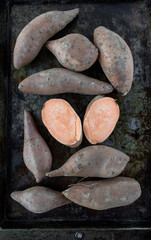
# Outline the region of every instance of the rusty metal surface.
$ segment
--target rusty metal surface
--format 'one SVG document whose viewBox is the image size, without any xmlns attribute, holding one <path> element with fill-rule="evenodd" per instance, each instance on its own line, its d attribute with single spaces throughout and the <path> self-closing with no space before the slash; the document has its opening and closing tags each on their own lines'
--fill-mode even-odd
<svg viewBox="0 0 151 240">
<path fill-rule="evenodd" d="M 60 4 L 58 2 L 34 4 L 25 3 L 15 4 L 11 7 L 10 26 L 10 34 L 11 74 L 8 84 L 7 109 L 8 124 L 7 139 L 7 176 L 5 200 L 5 219 L 8 223 L 7 226 L 15 227 L 15 222 L 19 226 L 25 226 L 48 227 L 57 225 L 59 227 L 77 224 L 77 226 L 94 227 L 100 227 L 135 226 L 139 227 L 150 226 L 151 214 L 151 191 L 150 187 L 151 177 L 151 146 L 150 141 L 151 119 L 151 92 L 150 69 L 150 23 L 149 8 L 145 1 L 139 2 L 140 1 L 122 3 L 122 1 L 118 1 L 114 4 L 103 1 L 83 3 L 82 1 L 72 3 L 64 1 Z M 36 184 L 34 177 L 27 169 L 24 164 L 22 155 L 23 149 L 23 113 L 24 109 L 29 110 L 34 118 L 39 131 L 46 141 L 52 152 L 53 158 L 53 169 L 60 167 L 71 155 L 80 149 L 90 145 L 85 136 L 81 145 L 75 149 L 71 149 L 61 144 L 54 139 L 50 135 L 44 126 L 41 119 L 41 110 L 45 102 L 53 97 L 65 99 L 71 104 L 82 120 L 87 106 L 94 96 L 87 96 L 75 94 L 63 94 L 51 96 L 39 96 L 21 93 L 16 86 L 26 77 L 39 71 L 54 67 L 59 67 L 61 66 L 50 52 L 44 46 L 34 61 L 29 65 L 18 70 L 13 69 L 12 56 L 15 41 L 19 33 L 28 22 L 41 13 L 51 10 L 66 10 L 79 6 L 80 10 L 78 17 L 71 22 L 66 28 L 52 38 L 56 39 L 72 32 L 83 34 L 93 42 L 93 31 L 97 26 L 102 25 L 114 31 L 126 40 L 132 51 L 135 66 L 134 79 L 132 89 L 125 98 L 115 91 L 108 95 L 117 99 L 121 112 L 119 121 L 114 131 L 108 139 L 103 144 L 119 149 L 129 155 L 131 159 L 122 175 L 131 177 L 137 179 L 142 188 L 142 196 L 132 205 L 125 207 L 102 211 L 97 211 L 84 208 L 74 204 L 62 207 L 40 215 L 37 215 L 29 212 L 10 198 L 11 191 L 22 190 L 37 185 L 47 186 L 53 189 L 61 191 L 67 188 L 69 184 L 76 183 L 78 178 L 67 177 L 49 178 L 44 178 L 40 184 Z M 101 80 L 108 81 L 97 61 L 90 69 L 84 72 L 86 75 L 97 78 Z"/>
</svg>

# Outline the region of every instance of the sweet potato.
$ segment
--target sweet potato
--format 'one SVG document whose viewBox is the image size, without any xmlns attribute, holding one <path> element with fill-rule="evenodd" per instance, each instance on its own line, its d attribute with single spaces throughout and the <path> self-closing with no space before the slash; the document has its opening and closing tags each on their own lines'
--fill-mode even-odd
<svg viewBox="0 0 151 240">
<path fill-rule="evenodd" d="M 24 207 L 31 212 L 36 213 L 43 213 L 59 207 L 70 203 L 70 201 L 62 195 L 62 193 L 53 190 L 48 188 L 39 186 L 35 186 L 22 191 L 16 191 L 12 193 L 11 194 L 11 198 L 19 203 Z"/>
<path fill-rule="evenodd" d="M 107 77 L 113 86 L 120 92 L 124 95 L 126 95 L 129 91 L 131 89 L 133 77 L 134 66 L 132 54 L 130 49 L 126 43 L 119 35 L 112 31 L 102 26 L 99 27 L 94 30 L 94 41 L 95 45 L 99 50 L 100 54 L 99 57 L 99 61 L 102 68 Z"/>
<path fill-rule="evenodd" d="M 82 182 L 71 187 L 63 192 L 64 196 L 75 203 L 88 208 L 98 210 L 103 210 L 117 207 L 129 205 L 135 201 L 140 197 L 141 193 L 141 189 L 139 184 L 136 180 L 126 177 L 118 177 L 116 178 L 107 180 Z"/>
<path fill-rule="evenodd" d="M 91 146 L 84 148 L 72 155 L 64 165 L 58 169 L 50 172 L 45 175 L 50 177 L 63 176 L 69 176 L 88 177 L 98 177 L 107 178 L 114 177 L 120 174 L 124 169 L 127 163 L 130 159 L 127 155 L 120 151 L 107 146 L 106 146 L 100 145 L 102 146 Z"/>
<path fill-rule="evenodd" d="M 61 65 L 62 65 L 66 68 L 76 71 L 83 71 L 91 67 L 97 59 L 98 55 L 98 49 L 84 36 L 80 34 L 73 33 L 73 34 L 66 35 L 66 36 L 57 40 L 49 41 L 46 43 L 46 47 L 53 53 Z"/>
<path fill-rule="evenodd" d="M 37 129 L 33 119 L 30 113 L 26 111 L 24 111 L 24 141 L 23 156 L 24 162 L 26 166 L 33 174 L 36 179 L 36 182 L 40 182 L 47 172 L 50 171 L 52 163 L 52 156 L 50 151 L 46 143 L 39 133 Z"/>
<path fill-rule="evenodd" d="M 93 95 L 104 94 L 112 92 L 113 89 L 111 85 L 109 84 L 93 78 L 91 78 L 82 74 L 74 72 L 71 71 L 63 68 L 53 68 L 51 69 L 39 72 L 28 77 L 21 82 L 18 87 L 20 91 L 27 93 L 32 93 L 34 94 L 47 95 L 65 93 L 77 93 L 82 94 Z"/>
<path fill-rule="evenodd" d="M 66 11 L 52 11 L 44 13 L 35 18 L 24 27 L 17 38 L 14 50 L 14 64 L 15 68 L 19 69 L 21 67 L 25 65 L 27 65 L 35 58 L 46 41 L 54 35 L 59 31 L 61 30 L 70 22 L 75 18 L 79 11 L 79 9 L 77 8 L 72 10 Z"/>
<path fill-rule="evenodd" d="M 97 96 L 91 101 L 86 110 L 83 123 L 84 132 L 86 137 L 91 144 L 101 143 L 107 139 L 114 129 L 119 118 L 119 107 L 115 100 L 113 98 L 107 97 Z"/>
<path fill-rule="evenodd" d="M 78 146 L 81 144 L 82 138 L 82 127 L 80 118 L 78 116 L 74 110 L 68 102 L 62 99 L 51 99 L 46 102 L 42 110 L 42 119 L 44 124 L 52 136 L 58 141 L 63 144 L 73 148 Z"/>
</svg>

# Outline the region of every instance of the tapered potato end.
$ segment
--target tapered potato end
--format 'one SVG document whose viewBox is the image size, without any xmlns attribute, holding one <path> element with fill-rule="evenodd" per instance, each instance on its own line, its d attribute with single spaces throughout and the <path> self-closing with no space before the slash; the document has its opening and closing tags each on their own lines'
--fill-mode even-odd
<svg viewBox="0 0 151 240">
<path fill-rule="evenodd" d="M 12 192 L 10 195 L 12 199 L 18 202 L 20 201 L 20 191 L 15 191 L 16 192 Z"/>
<path fill-rule="evenodd" d="M 16 200 L 16 197 L 15 192 L 12 192 L 10 195 L 13 200 Z"/>
<path fill-rule="evenodd" d="M 66 12 L 70 12 L 68 13 L 74 17 L 79 13 L 79 8 L 76 8 L 76 9 L 66 11 Z"/>
<path fill-rule="evenodd" d="M 47 173 L 46 174 L 47 177 L 51 177 L 64 176 L 64 172 L 62 167 L 56 170 L 51 171 Z"/>
<path fill-rule="evenodd" d="M 34 175 L 35 178 L 37 183 L 41 182 L 42 178 L 43 180 L 44 174 L 41 175 L 43 176 L 38 176 Z"/>
</svg>

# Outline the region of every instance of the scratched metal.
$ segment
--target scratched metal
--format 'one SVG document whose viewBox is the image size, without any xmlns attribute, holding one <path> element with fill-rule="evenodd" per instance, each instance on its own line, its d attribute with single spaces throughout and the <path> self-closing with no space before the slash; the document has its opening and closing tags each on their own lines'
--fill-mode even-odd
<svg viewBox="0 0 151 240">
<path fill-rule="evenodd" d="M 39 71 L 54 67 L 59 67 L 61 66 L 50 52 L 44 46 L 32 63 L 25 67 L 23 67 L 19 70 L 15 70 L 11 59 L 11 75 L 9 91 L 8 122 L 8 143 L 7 181 L 6 218 L 12 221 L 23 221 L 27 224 L 37 221 L 37 225 L 43 222 L 50 223 L 63 221 L 70 222 L 85 222 L 85 227 L 89 221 L 94 226 L 98 225 L 102 227 L 104 222 L 107 227 L 111 220 L 111 225 L 115 222 L 124 226 L 129 222 L 133 224 L 138 222 L 140 226 L 142 221 L 151 219 L 151 210 L 150 206 L 151 198 L 151 191 L 150 187 L 151 177 L 151 159 L 150 155 L 151 147 L 150 140 L 151 118 L 150 114 L 151 106 L 150 61 L 149 55 L 150 49 L 149 32 L 150 28 L 149 21 L 149 11 L 147 6 L 144 2 L 124 3 L 95 3 L 92 1 L 89 3 L 70 3 L 66 4 L 64 0 L 62 4 L 53 3 L 41 4 L 14 4 L 11 9 L 10 29 L 11 37 L 10 47 L 12 56 L 15 41 L 19 33 L 28 22 L 41 13 L 51 10 L 67 10 L 79 6 L 80 10 L 79 15 L 63 30 L 52 38 L 56 39 L 72 32 L 83 34 L 93 42 L 93 30 L 100 25 L 102 25 L 114 31 L 124 38 L 130 47 L 134 58 L 135 69 L 133 85 L 131 90 L 125 98 L 115 91 L 109 95 L 117 99 L 120 109 L 120 118 L 114 131 L 108 139 L 103 144 L 114 147 L 124 152 L 130 156 L 131 160 L 122 174 L 124 176 L 128 176 L 137 179 L 142 188 L 142 196 L 133 204 L 129 206 L 121 208 L 117 208 L 104 211 L 97 211 L 84 208 L 74 204 L 62 207 L 40 215 L 32 214 L 10 198 L 10 192 L 18 190 L 22 190 L 36 185 L 46 186 L 59 191 L 66 189 L 69 184 L 76 183 L 79 179 L 70 177 L 44 178 L 41 183 L 36 184 L 34 177 L 27 169 L 24 164 L 22 155 L 23 149 L 23 113 L 24 109 L 29 110 L 33 116 L 39 131 L 46 141 L 52 151 L 53 159 L 53 169 L 60 167 L 71 155 L 80 149 L 90 145 L 85 136 L 81 145 L 75 149 L 71 149 L 57 142 L 48 132 L 44 126 L 41 119 L 41 110 L 44 104 L 49 99 L 54 98 L 62 98 L 68 101 L 79 115 L 82 121 L 87 105 L 94 96 L 87 96 L 75 94 L 63 94 L 52 96 L 43 96 L 24 94 L 19 91 L 17 87 L 20 82 L 26 77 Z M 108 82 L 98 62 L 98 60 L 89 70 L 82 72 L 90 76 Z"/>
</svg>

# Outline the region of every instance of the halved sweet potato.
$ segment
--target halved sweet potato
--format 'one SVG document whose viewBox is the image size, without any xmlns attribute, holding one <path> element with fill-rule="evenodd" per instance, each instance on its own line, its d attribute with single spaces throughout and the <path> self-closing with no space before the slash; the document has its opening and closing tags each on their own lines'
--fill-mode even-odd
<svg viewBox="0 0 151 240">
<path fill-rule="evenodd" d="M 114 129 L 119 118 L 119 116 L 120 112 L 119 107 L 115 100 L 113 98 L 107 97 L 97 96 L 91 101 L 86 110 L 86 112 L 84 118 L 83 127 L 85 135 L 88 140 L 91 144 L 101 143 L 107 139 Z"/>
<path fill-rule="evenodd" d="M 80 145 L 82 140 L 82 127 L 80 118 L 78 116 L 74 110 L 68 102 L 62 99 L 51 99 L 46 102 L 42 110 L 42 119 L 44 124 L 47 128 L 50 133 L 55 139 L 61 143 L 70 147 L 76 147 Z"/>
</svg>

